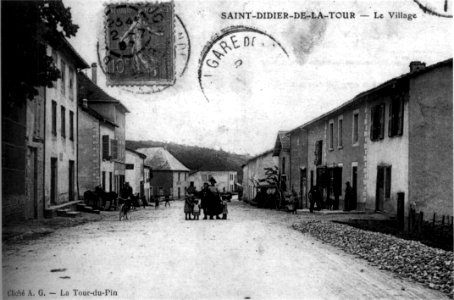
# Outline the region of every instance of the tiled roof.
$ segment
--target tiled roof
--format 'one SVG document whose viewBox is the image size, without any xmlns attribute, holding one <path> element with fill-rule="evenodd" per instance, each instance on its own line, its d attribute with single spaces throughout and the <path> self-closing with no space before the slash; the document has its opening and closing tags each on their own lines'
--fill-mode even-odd
<svg viewBox="0 0 454 300">
<path fill-rule="evenodd" d="M 79 72 L 77 75 L 78 85 L 78 100 L 81 101 L 86 98 L 90 104 L 90 102 L 104 103 L 102 102 L 109 103 L 114 103 L 120 105 L 126 112 L 130 112 L 120 101 L 113 97 L 109 95 L 102 89 L 98 86 L 83 73 Z"/>
<path fill-rule="evenodd" d="M 289 132 L 287 131 L 279 131 L 277 137 L 274 149 L 273 150 L 273 156 L 279 156 L 280 151 L 289 151 L 290 149 L 290 139 Z"/>
<path fill-rule="evenodd" d="M 82 101 L 79 105 L 80 109 L 86 112 L 97 119 L 103 122 L 111 125 L 115 127 L 119 127 L 118 125 L 113 122 L 109 120 L 104 116 L 88 106 L 85 106 Z"/>
<path fill-rule="evenodd" d="M 151 167 L 155 171 L 191 171 L 179 161 L 168 151 L 161 147 L 154 147 L 152 148 L 142 148 L 136 149 L 136 151 L 144 154 L 148 157 L 145 160 L 145 164 Z"/>
</svg>

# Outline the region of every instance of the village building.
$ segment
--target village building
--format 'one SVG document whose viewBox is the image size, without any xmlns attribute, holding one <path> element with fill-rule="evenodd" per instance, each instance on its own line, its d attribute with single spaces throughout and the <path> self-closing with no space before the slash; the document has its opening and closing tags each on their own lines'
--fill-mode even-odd
<svg viewBox="0 0 454 300">
<path fill-rule="evenodd" d="M 77 129 L 78 95 L 78 89 L 77 70 L 87 68 L 87 64 L 77 53 L 68 42 L 64 41 L 65 46 L 59 50 L 48 47 L 48 55 L 51 55 L 61 73 L 61 77 L 52 88 L 46 87 L 44 91 L 45 101 L 44 162 L 44 182 L 45 210 L 50 215 L 57 209 L 78 201 L 77 179 L 78 159 Z"/>
<path fill-rule="evenodd" d="M 83 73 L 78 73 L 77 77 L 79 81 L 78 100 L 83 103 L 86 101 L 88 107 L 102 116 L 111 123 L 115 124 L 113 137 L 110 129 L 103 127 L 103 131 L 99 133 L 102 143 L 101 148 L 102 152 L 102 160 L 104 168 L 101 172 L 101 180 L 100 184 L 104 183 L 105 190 L 112 190 L 118 194 L 125 180 L 125 117 L 129 110 L 118 100 L 109 95 L 96 85 L 97 71 L 96 64 L 92 64 L 92 81 Z M 113 162 L 113 171 L 111 166 Z M 113 176 L 112 181 L 110 176 Z"/>
<path fill-rule="evenodd" d="M 150 185 L 151 195 L 154 197 L 167 196 L 176 199 L 180 199 L 184 198 L 185 192 L 189 185 L 188 179 L 190 170 L 174 157 L 172 154 L 162 147 L 155 147 L 151 148 L 140 148 L 135 150 L 146 155 L 145 164 L 152 168 L 153 172 L 150 181 Z"/>
<path fill-rule="evenodd" d="M 126 148 L 126 154 L 125 159 L 126 167 L 125 165 L 126 172 L 125 174 L 126 178 L 126 182 L 128 182 L 132 189 L 133 194 L 137 194 L 141 197 L 145 195 L 145 163 L 146 155 L 131 149 Z"/>
<path fill-rule="evenodd" d="M 242 166 L 243 170 L 243 180 L 242 184 L 243 188 L 243 199 L 247 202 L 253 201 L 257 193 L 257 188 L 261 185 L 260 180 L 266 178 L 266 172 L 265 168 L 274 168 L 278 166 L 279 161 L 277 157 L 273 155 L 275 149 L 271 149 L 254 157 L 250 159 Z"/>
<path fill-rule="evenodd" d="M 189 178 L 188 180 L 190 184 L 193 184 L 195 188 L 199 191 L 203 188 L 203 184 L 206 182 L 210 184 L 209 182 L 210 178 L 214 178 L 216 181 L 216 186 L 220 192 L 230 192 L 232 193 L 237 191 L 237 171 L 194 171 L 189 174 Z"/>
<path fill-rule="evenodd" d="M 291 191 L 291 187 L 289 187 L 290 161 L 290 137 L 288 131 L 279 131 L 277 137 L 273 151 L 273 156 L 278 158 L 279 183 L 280 187 L 283 192 Z"/>
<path fill-rule="evenodd" d="M 452 213 L 452 58 L 445 61 L 426 67 L 424 63 L 414 62 L 410 63 L 410 72 L 386 82 L 377 87 L 362 93 L 335 109 L 295 129 L 290 132 L 290 156 L 291 170 L 290 183 L 300 196 L 300 207 L 307 207 L 307 193 L 314 184 L 322 190 L 324 201 L 333 205 L 333 209 L 381 211 L 395 213 L 399 209 L 404 209 L 407 216 L 410 204 L 426 216 Z M 349 181 L 353 189 L 353 197 L 348 202 L 344 201 L 345 182 Z"/>
<path fill-rule="evenodd" d="M 79 194 L 81 196 L 87 191 L 94 191 L 97 186 L 101 186 L 105 192 L 114 191 L 113 186 L 114 163 L 112 158 L 116 156 L 116 149 L 112 143 L 114 140 L 116 124 L 110 121 L 90 107 L 89 108 L 87 99 L 83 99 L 79 101 L 78 116 L 78 139 L 79 157 L 78 162 L 79 166 L 78 170 Z"/>
</svg>

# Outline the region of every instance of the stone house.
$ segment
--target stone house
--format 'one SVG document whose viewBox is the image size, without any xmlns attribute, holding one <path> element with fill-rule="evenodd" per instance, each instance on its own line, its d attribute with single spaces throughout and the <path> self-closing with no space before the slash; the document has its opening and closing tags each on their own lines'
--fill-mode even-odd
<svg viewBox="0 0 454 300">
<path fill-rule="evenodd" d="M 252 201 L 255 197 L 257 193 L 258 181 L 262 179 L 266 178 L 265 168 L 273 168 L 277 166 L 279 162 L 278 158 L 274 155 L 273 157 L 274 149 L 272 149 L 251 158 L 242 166 L 243 170 L 243 180 L 242 184 L 243 188 L 243 199 L 248 202 Z"/>
<path fill-rule="evenodd" d="M 189 178 L 188 180 L 191 185 L 191 181 L 195 187 L 199 192 L 203 187 L 203 183 L 208 182 L 210 178 L 214 178 L 216 181 L 216 186 L 220 192 L 236 192 L 237 188 L 237 171 L 194 171 L 189 174 Z"/>
<path fill-rule="evenodd" d="M 300 196 L 300 207 L 307 207 L 307 191 L 315 184 L 322 189 L 324 198 L 339 203 L 337 208 L 348 210 L 355 209 L 396 213 L 398 205 L 397 197 L 398 193 L 404 196 L 404 208 L 407 215 L 410 203 L 427 215 L 452 213 L 452 58 L 427 67 L 422 63 L 413 61 L 410 65 L 410 72 L 390 80 L 370 90 L 364 92 L 335 109 L 301 126 L 290 131 L 291 184 Z M 354 199 L 348 203 L 344 202 L 345 181 L 350 181 L 354 191 Z"/>
<path fill-rule="evenodd" d="M 93 109 L 88 106 L 88 100 L 84 99 L 79 101 L 78 114 L 78 144 L 79 150 L 78 167 L 79 196 L 82 197 L 83 193 L 89 190 L 93 191 L 96 186 L 100 186 L 107 192 L 113 191 L 113 184 L 114 164 L 112 158 L 115 154 L 112 145 L 112 141 L 114 141 L 115 130 L 116 124 L 110 121 Z"/>
<path fill-rule="evenodd" d="M 165 149 L 161 147 L 155 147 L 151 148 L 140 148 L 135 150 L 146 155 L 145 164 L 153 170 L 152 178 L 150 180 L 150 187 L 153 197 L 162 196 L 168 196 L 176 199 L 180 199 L 184 198 L 185 192 L 189 184 L 188 178 L 190 170 L 179 161 L 169 152 Z"/>
<path fill-rule="evenodd" d="M 138 193 L 141 197 L 145 195 L 145 163 L 146 155 L 131 149 L 126 148 L 126 154 L 125 159 L 126 167 L 125 165 L 126 172 L 125 174 L 126 178 L 126 182 L 128 182 L 132 188 L 134 194 Z"/>
<path fill-rule="evenodd" d="M 83 73 L 78 73 L 77 77 L 79 81 L 78 100 L 83 102 L 85 98 L 89 107 L 101 115 L 107 120 L 115 125 L 113 139 L 109 135 L 107 131 L 102 134 L 103 152 L 103 160 L 109 161 L 113 161 L 113 171 L 112 190 L 119 193 L 121 187 L 125 180 L 125 117 L 129 110 L 118 100 L 112 97 L 96 85 L 96 80 L 97 76 L 96 71 L 96 64 L 92 64 L 92 81 Z M 111 169 L 106 169 L 106 177 L 109 173 Z"/>
</svg>

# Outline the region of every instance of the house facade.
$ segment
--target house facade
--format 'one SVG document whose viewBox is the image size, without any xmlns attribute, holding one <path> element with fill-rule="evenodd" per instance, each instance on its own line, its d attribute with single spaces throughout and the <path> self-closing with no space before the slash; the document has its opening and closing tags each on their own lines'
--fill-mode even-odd
<svg viewBox="0 0 454 300">
<path fill-rule="evenodd" d="M 271 149 L 252 158 L 247 161 L 243 166 L 243 180 L 242 184 L 243 188 L 243 199 L 246 201 L 251 201 L 255 198 L 257 191 L 256 189 L 259 183 L 259 180 L 266 178 L 265 168 L 273 168 L 277 166 L 279 162 L 279 159 L 273 155 L 274 150 Z"/>
<path fill-rule="evenodd" d="M 452 213 L 452 59 L 427 67 L 422 63 L 413 61 L 410 65 L 410 72 L 386 82 L 377 87 L 362 93 L 343 105 L 291 131 L 290 138 L 291 185 L 299 195 L 300 201 L 299 206 L 303 208 L 308 206 L 307 193 L 314 184 L 321 189 L 324 200 L 334 203 L 334 209 L 380 211 L 395 213 L 398 209 L 398 195 L 403 196 L 405 213 L 407 215 L 410 204 L 426 215 Z M 353 197 L 346 202 L 344 198 L 346 181 L 352 185 Z"/>
<path fill-rule="evenodd" d="M 125 158 L 126 180 L 132 188 L 133 194 L 137 194 L 138 193 L 141 197 L 145 195 L 145 166 L 144 162 L 145 162 L 146 155 L 135 151 L 131 149 L 126 148 Z"/>
<path fill-rule="evenodd" d="M 161 147 L 153 147 L 151 148 L 140 148 L 135 151 L 146 154 L 145 164 L 152 169 L 152 176 L 150 180 L 150 189 L 153 197 L 168 196 L 177 199 L 183 199 L 186 191 L 189 185 L 188 179 L 190 170 L 179 161 L 169 152 L 165 149 Z"/>
<path fill-rule="evenodd" d="M 220 192 L 236 192 L 237 188 L 236 182 L 237 182 L 237 171 L 196 171 L 190 173 L 188 181 L 193 183 L 194 187 L 199 191 L 202 189 L 205 182 L 209 183 L 209 178 L 214 178 L 216 181 L 216 186 Z"/>
<path fill-rule="evenodd" d="M 86 63 L 66 41 L 65 46 L 58 50 L 54 49 L 49 46 L 47 50 L 49 55 L 53 57 L 54 62 L 61 73 L 61 78 L 56 82 L 52 88 L 46 87 L 45 90 L 44 153 L 44 186 L 45 208 L 50 210 L 54 206 L 60 205 L 78 200 L 77 189 L 77 160 L 78 156 L 77 133 L 77 114 L 78 110 L 77 97 L 78 88 L 76 70 L 89 67 Z"/>
<path fill-rule="evenodd" d="M 113 138 L 110 129 L 104 127 L 104 131 L 100 133 L 102 141 L 102 160 L 110 163 L 104 164 L 104 168 L 100 175 L 105 174 L 104 181 L 101 177 L 101 182 L 105 182 L 104 186 L 109 190 L 112 184 L 112 191 L 119 193 L 121 187 L 125 181 L 125 125 L 126 127 L 125 117 L 126 113 L 129 113 L 128 109 L 118 100 L 109 95 L 96 85 L 96 64 L 92 64 L 92 81 L 84 73 L 78 73 L 78 79 L 80 83 L 78 96 L 79 102 L 87 101 L 88 106 L 93 110 L 102 116 L 111 123 L 115 124 Z M 113 164 L 113 170 L 111 163 Z M 112 175 L 110 173 L 113 171 Z"/>
<path fill-rule="evenodd" d="M 88 100 L 84 99 L 79 102 L 78 113 L 78 152 L 79 150 L 78 169 L 79 195 L 82 196 L 85 191 L 93 191 L 95 187 L 100 186 L 107 192 L 113 191 L 113 184 L 114 164 L 111 158 L 113 154 L 110 141 L 114 140 L 114 136 L 116 124 L 112 123 L 103 116 L 88 106 Z"/>
</svg>

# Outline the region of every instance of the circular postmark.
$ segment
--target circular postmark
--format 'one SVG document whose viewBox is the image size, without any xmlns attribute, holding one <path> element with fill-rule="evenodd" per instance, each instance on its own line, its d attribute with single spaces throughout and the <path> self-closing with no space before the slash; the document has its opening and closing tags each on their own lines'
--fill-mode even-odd
<svg viewBox="0 0 454 300">
<path fill-rule="evenodd" d="M 289 57 L 287 52 L 283 46 L 272 36 L 261 30 L 252 27 L 240 26 L 234 26 L 223 29 L 220 33 L 215 35 L 207 44 L 202 51 L 199 61 L 198 76 L 200 87 L 207 101 L 229 93 L 235 93 L 240 94 L 245 98 L 255 91 L 263 89 L 265 77 L 273 76 L 272 68 L 278 68 L 280 60 L 285 60 Z"/>
<path fill-rule="evenodd" d="M 452 1 L 450 0 L 413 0 L 420 8 L 423 12 L 429 14 L 440 17 L 452 18 Z"/>
<path fill-rule="evenodd" d="M 161 3 L 144 3 L 112 4 L 106 5 L 104 13 L 104 37 L 99 39 L 97 47 L 99 65 L 106 76 L 107 86 L 118 86 L 125 90 L 136 93 L 152 93 L 161 91 L 173 85 L 178 77 L 183 75 L 187 67 L 190 56 L 190 39 L 184 24 L 178 15 L 173 13 L 173 3 L 169 2 Z"/>
</svg>

